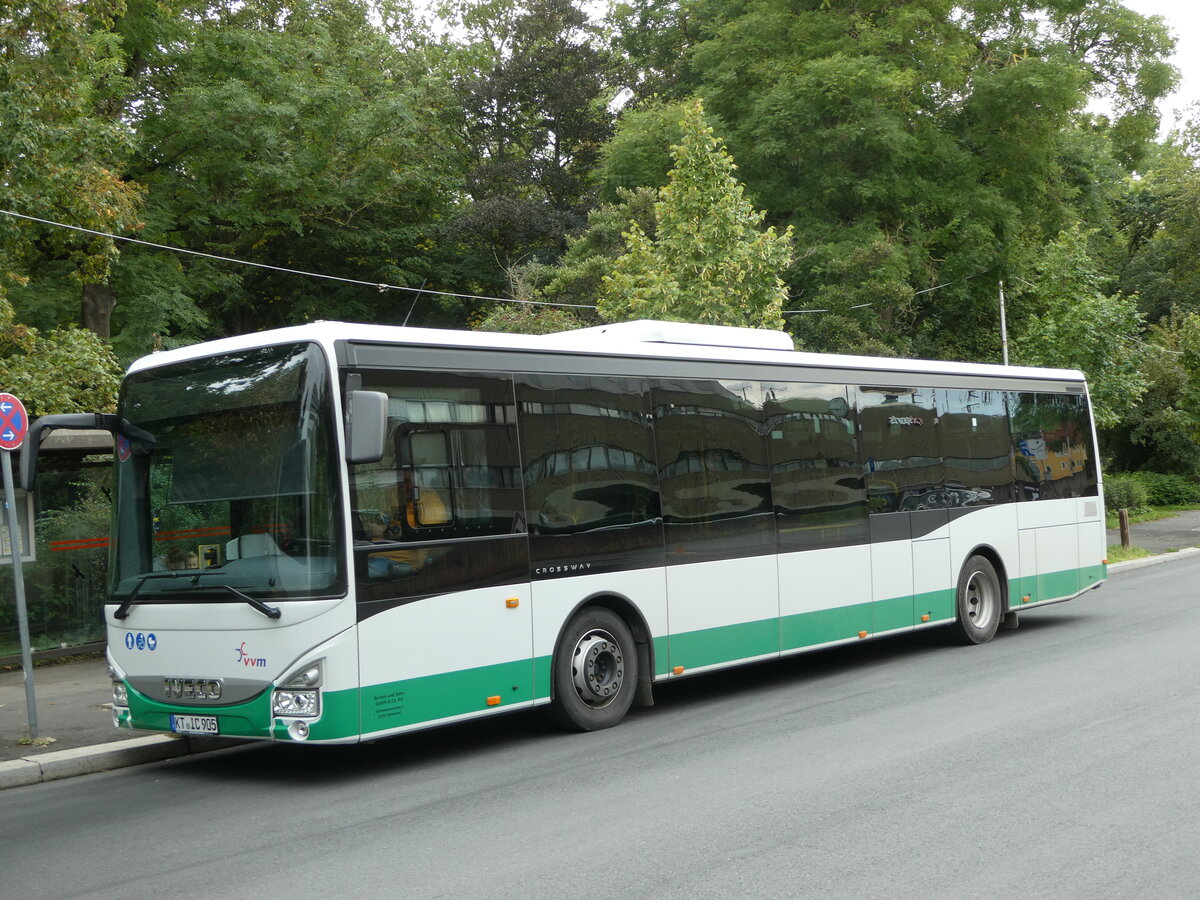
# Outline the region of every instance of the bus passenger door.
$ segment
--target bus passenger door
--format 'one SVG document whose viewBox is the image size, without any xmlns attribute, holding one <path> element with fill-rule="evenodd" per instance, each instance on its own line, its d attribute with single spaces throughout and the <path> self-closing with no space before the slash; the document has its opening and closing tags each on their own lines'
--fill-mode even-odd
<svg viewBox="0 0 1200 900">
<path fill-rule="evenodd" d="M 920 617 L 914 605 L 916 595 L 944 576 L 945 569 L 937 568 L 937 560 L 948 556 L 947 516 L 942 499 L 943 466 L 937 432 L 937 407 L 933 388 L 860 386 L 858 391 L 861 443 L 867 482 L 870 519 L 873 597 L 872 634 L 911 628 Z"/>
<path fill-rule="evenodd" d="M 656 449 L 666 554 L 666 579 L 670 626 L 669 655 L 672 671 L 684 671 L 777 655 L 780 649 L 778 570 L 776 559 L 776 537 L 766 445 L 762 428 L 762 390 L 757 382 L 662 379 L 652 389 Z"/>
<path fill-rule="evenodd" d="M 857 421 L 846 385 L 769 383 L 763 385 L 765 422 L 777 532 L 781 652 L 785 652 L 850 640 L 871 630 L 871 562 L 865 485 L 857 445 Z"/>
<path fill-rule="evenodd" d="M 359 629 L 362 732 L 373 734 L 424 723 L 483 714 L 494 709 L 534 703 L 532 619 L 525 512 L 520 482 L 515 405 L 511 380 L 505 376 L 380 370 L 361 372 L 363 387 L 388 393 L 388 430 L 383 459 L 350 469 Z"/>
</svg>

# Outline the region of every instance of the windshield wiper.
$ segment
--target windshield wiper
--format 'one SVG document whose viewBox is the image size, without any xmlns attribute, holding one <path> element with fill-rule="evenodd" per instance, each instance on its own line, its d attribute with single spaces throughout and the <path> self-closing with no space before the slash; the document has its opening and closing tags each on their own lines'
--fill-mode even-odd
<svg viewBox="0 0 1200 900">
<path fill-rule="evenodd" d="M 149 573 L 140 577 L 129 596 L 118 608 L 114 613 L 114 619 L 123 620 L 127 618 L 131 607 L 136 603 L 139 594 L 144 584 L 149 580 L 172 579 L 189 576 L 180 572 Z"/>
<path fill-rule="evenodd" d="M 268 605 L 257 599 L 238 590 L 232 586 L 227 584 L 219 584 L 210 586 L 213 587 L 223 589 L 242 600 L 264 615 L 271 619 L 276 620 L 281 617 L 281 612 L 279 608 Z"/>
<path fill-rule="evenodd" d="M 149 573 L 139 578 L 129 597 L 122 603 L 114 613 L 114 618 L 121 620 L 126 619 L 132 606 L 136 603 L 141 590 L 145 583 L 149 580 L 191 578 L 193 586 L 198 586 L 200 573 L 171 571 L 173 572 Z M 281 617 L 280 609 L 266 604 L 259 600 L 240 591 L 228 584 L 204 585 L 203 589 L 219 589 L 224 590 L 239 598 L 270 619 L 276 620 Z"/>
</svg>

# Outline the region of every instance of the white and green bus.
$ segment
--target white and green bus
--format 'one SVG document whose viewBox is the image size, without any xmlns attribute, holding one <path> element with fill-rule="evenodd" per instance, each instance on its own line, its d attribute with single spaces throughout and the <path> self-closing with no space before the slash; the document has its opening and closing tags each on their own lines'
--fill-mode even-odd
<svg viewBox="0 0 1200 900">
<path fill-rule="evenodd" d="M 545 336 L 517 336 L 322 322 L 158 353 L 131 366 L 116 415 L 48 417 L 35 423 L 31 446 L 46 429 L 101 424 L 117 434 L 110 590 L 105 607 L 116 722 L 119 727 L 288 741 L 348 743 L 542 705 L 568 726 L 591 731 L 618 723 L 633 703 L 650 704 L 654 684 L 720 668 L 926 628 L 945 627 L 966 643 L 986 643 L 1017 611 L 1074 598 L 1106 579 L 1104 519 L 1096 443 L 1085 380 L 1074 371 L 796 353 L 783 333 L 674 323 L 634 322 Z"/>
</svg>

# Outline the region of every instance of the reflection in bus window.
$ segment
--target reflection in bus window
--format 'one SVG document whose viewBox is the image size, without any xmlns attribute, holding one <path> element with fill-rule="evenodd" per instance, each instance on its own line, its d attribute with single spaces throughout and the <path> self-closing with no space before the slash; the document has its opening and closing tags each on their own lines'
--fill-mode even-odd
<svg viewBox="0 0 1200 900">
<path fill-rule="evenodd" d="M 861 544 L 867 540 L 867 510 L 864 479 L 856 445 L 856 425 L 845 386 L 809 384 L 765 384 L 765 427 L 771 464 L 771 476 L 778 522 L 780 551 Z"/>
<path fill-rule="evenodd" d="M 766 449 L 761 430 L 761 388 L 757 383 L 737 382 L 667 381 L 654 387 L 655 425 L 668 564 L 674 564 L 771 552 L 775 550 Z"/>
<path fill-rule="evenodd" d="M 356 542 L 356 566 L 363 600 L 383 599 L 385 595 L 431 593 L 454 581 L 485 583 L 498 576 L 496 569 L 513 567 L 478 543 L 454 544 L 462 538 L 503 537 L 524 533 L 524 506 L 519 478 L 514 402 L 510 380 L 501 377 L 388 371 L 362 373 L 364 388 L 388 393 L 388 427 L 383 458 L 379 462 L 350 466 Z M 365 588 L 362 581 L 396 583 Z"/>
<path fill-rule="evenodd" d="M 1006 406 L 1006 392 L 986 389 L 952 389 L 939 391 L 939 426 L 946 481 L 942 496 L 944 505 L 950 507 L 967 507 L 1009 502 L 1014 499 L 1013 451 L 1010 439 Z"/>
<path fill-rule="evenodd" d="M 640 381 L 596 376 L 555 376 L 523 375 L 517 383 L 525 487 L 534 575 L 558 574 L 558 568 L 549 563 L 594 558 L 596 567 L 602 563 L 636 566 L 661 564 L 662 554 L 659 503 L 647 385 Z"/>
<path fill-rule="evenodd" d="M 921 388 L 860 387 L 858 391 L 858 407 L 864 459 L 866 465 L 869 503 L 872 512 L 912 511 L 942 507 L 943 468 L 936 426 L 936 409 L 933 389 Z"/>
<path fill-rule="evenodd" d="M 1053 499 L 1096 495 L 1098 491 L 1096 464 L 1091 443 L 1091 420 L 1085 396 L 1075 394 L 1056 394 L 1025 392 L 1009 392 L 1010 427 L 1015 456 L 1018 485 L 1022 499 Z"/>
</svg>

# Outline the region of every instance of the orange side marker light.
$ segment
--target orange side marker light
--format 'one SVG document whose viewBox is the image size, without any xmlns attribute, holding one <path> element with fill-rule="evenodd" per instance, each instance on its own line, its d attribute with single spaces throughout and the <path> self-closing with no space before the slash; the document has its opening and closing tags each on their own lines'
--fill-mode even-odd
<svg viewBox="0 0 1200 900">
<path fill-rule="evenodd" d="M 519 598 L 515 597 L 511 597 L 506 599 L 505 603 L 507 608 L 513 609 L 518 607 L 520 602 Z"/>
<path fill-rule="evenodd" d="M 488 706 L 495 706 L 501 704 L 501 697 L 498 695 L 487 697 L 486 702 Z"/>
<path fill-rule="evenodd" d="M 673 668 L 673 672 L 675 675 L 679 675 L 683 673 L 686 667 L 680 665 Z"/>
<path fill-rule="evenodd" d="M 860 639 L 865 638 L 869 635 L 867 631 L 859 631 L 858 635 Z"/>
<path fill-rule="evenodd" d="M 923 614 L 921 617 L 921 622 L 924 623 L 928 622 L 930 619 L 930 615 L 928 614 Z"/>
<path fill-rule="evenodd" d="M 1031 595 L 1026 595 L 1022 597 L 1022 603 L 1027 603 L 1031 602 Z"/>
</svg>

